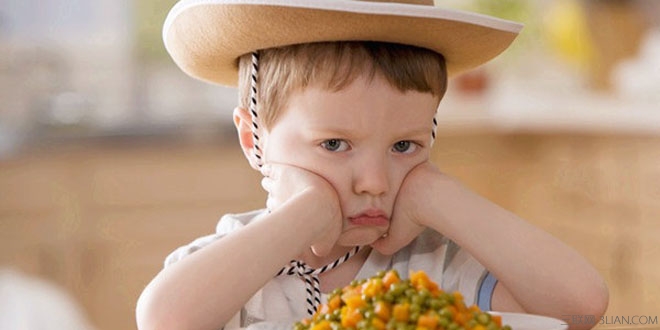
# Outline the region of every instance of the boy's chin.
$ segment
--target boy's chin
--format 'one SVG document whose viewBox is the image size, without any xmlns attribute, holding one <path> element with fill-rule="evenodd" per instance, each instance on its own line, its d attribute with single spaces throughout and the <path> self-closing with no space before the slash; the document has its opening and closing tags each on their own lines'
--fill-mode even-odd
<svg viewBox="0 0 660 330">
<path fill-rule="evenodd" d="M 365 246 L 370 245 L 383 236 L 386 232 L 386 228 L 378 227 L 357 227 L 346 230 L 342 233 L 338 240 L 338 245 L 345 246 Z"/>
</svg>

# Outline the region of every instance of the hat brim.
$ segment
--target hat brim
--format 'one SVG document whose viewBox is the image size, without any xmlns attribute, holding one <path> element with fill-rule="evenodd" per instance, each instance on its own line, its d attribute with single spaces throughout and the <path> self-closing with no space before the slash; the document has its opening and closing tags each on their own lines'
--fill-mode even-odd
<svg viewBox="0 0 660 330">
<path fill-rule="evenodd" d="M 241 56 L 256 50 L 295 44 L 326 41 L 358 40 L 388 42 L 412 45 L 425 48 L 441 53 L 445 57 L 449 76 L 474 68 L 492 59 L 509 47 L 522 28 L 521 24 L 478 14 L 429 6 L 392 3 L 339 0 L 182 0 L 172 8 L 164 24 L 163 37 L 166 48 L 176 64 L 188 75 L 201 80 L 227 86 L 237 86 L 237 59 Z"/>
</svg>

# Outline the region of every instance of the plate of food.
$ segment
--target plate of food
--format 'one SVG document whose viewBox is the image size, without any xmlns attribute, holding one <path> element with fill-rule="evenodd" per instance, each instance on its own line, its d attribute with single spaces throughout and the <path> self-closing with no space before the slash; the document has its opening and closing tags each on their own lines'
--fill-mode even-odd
<svg viewBox="0 0 660 330">
<path fill-rule="evenodd" d="M 564 330 L 568 327 L 560 320 L 547 317 L 527 314 L 488 312 L 482 311 L 475 305 L 467 306 L 462 295 L 458 292 L 445 292 L 422 271 L 412 272 L 408 279 L 402 279 L 395 270 L 381 271 L 371 278 L 354 281 L 345 287 L 336 289 L 328 296 L 327 303 L 320 305 L 312 317 L 301 320 L 294 325 L 294 330 Z"/>
</svg>

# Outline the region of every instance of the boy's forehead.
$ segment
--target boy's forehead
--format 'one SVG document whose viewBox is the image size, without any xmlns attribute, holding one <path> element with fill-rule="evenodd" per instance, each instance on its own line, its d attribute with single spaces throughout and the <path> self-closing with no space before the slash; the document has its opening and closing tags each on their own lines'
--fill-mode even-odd
<svg viewBox="0 0 660 330">
<path fill-rule="evenodd" d="M 436 112 L 438 100 L 433 94 L 413 91 L 402 92 L 389 84 L 383 77 L 372 80 L 361 78 L 356 80 L 342 90 L 334 91 L 318 86 L 310 86 L 292 94 L 284 113 L 290 112 L 296 119 L 299 126 L 324 128 L 329 127 L 339 130 L 353 126 L 361 126 L 367 128 L 376 127 L 376 124 L 389 122 L 404 126 L 415 126 L 428 128 L 431 118 Z"/>
</svg>

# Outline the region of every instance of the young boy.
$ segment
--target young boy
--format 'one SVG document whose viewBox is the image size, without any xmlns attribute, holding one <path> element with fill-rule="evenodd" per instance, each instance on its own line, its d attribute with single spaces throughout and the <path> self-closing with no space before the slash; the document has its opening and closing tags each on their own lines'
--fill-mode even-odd
<svg viewBox="0 0 660 330">
<path fill-rule="evenodd" d="M 485 63 L 508 47 L 520 29 L 519 25 L 489 17 L 441 9 L 417 0 L 404 3 L 327 0 L 305 1 L 284 0 L 183 0 L 172 9 L 165 24 L 164 39 L 168 50 L 182 70 L 199 79 L 231 86 L 238 84 L 241 97 L 233 116 L 242 149 L 251 166 L 265 175 L 261 185 L 269 194 L 265 210 L 223 216 L 214 235 L 203 237 L 169 255 L 166 266 L 146 288 L 138 301 L 137 320 L 140 329 L 211 329 L 289 325 L 311 314 L 331 289 L 345 286 L 355 279 L 373 276 L 378 270 L 396 269 L 405 277 L 410 270 L 423 270 L 447 291 L 461 290 L 467 304 L 478 304 L 482 309 L 531 313 L 560 317 L 564 315 L 595 315 L 597 320 L 607 308 L 608 292 L 599 274 L 584 258 L 558 240 L 476 194 L 437 169 L 429 160 L 435 133 L 435 112 L 446 90 L 447 77 Z"/>
</svg>

